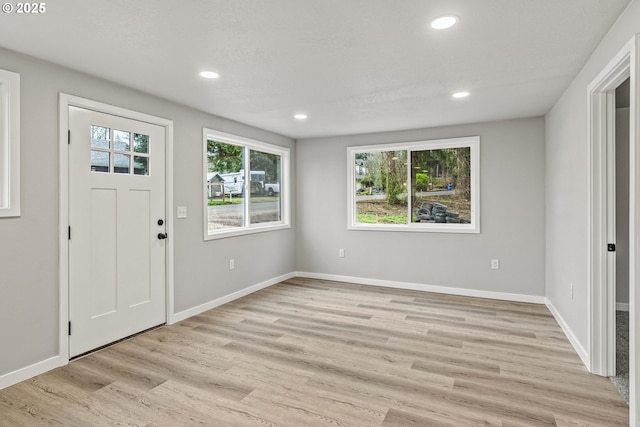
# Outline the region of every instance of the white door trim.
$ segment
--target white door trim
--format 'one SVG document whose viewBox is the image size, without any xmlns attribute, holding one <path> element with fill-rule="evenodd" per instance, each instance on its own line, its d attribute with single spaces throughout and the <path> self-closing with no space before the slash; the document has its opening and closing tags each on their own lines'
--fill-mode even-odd
<svg viewBox="0 0 640 427">
<path fill-rule="evenodd" d="M 636 287 L 640 282 L 640 237 L 636 234 L 640 227 L 640 172 L 640 120 L 638 116 L 640 72 L 639 56 L 640 36 L 636 35 L 629 41 L 592 82 L 588 87 L 588 131 L 589 167 L 588 266 L 589 306 L 588 333 L 589 370 L 593 373 L 606 376 L 615 374 L 615 290 L 613 284 L 615 269 L 615 257 L 607 251 L 607 243 L 615 243 L 615 218 L 615 196 L 613 192 L 615 181 L 614 151 L 615 137 L 615 89 L 629 76 L 631 84 L 630 119 L 630 203 L 629 278 L 630 306 L 630 426 L 640 425 L 640 418 L 637 410 L 639 402 L 636 390 L 639 378 L 636 324 L 640 321 L 640 292 L 636 292 Z"/>
<path fill-rule="evenodd" d="M 118 107 L 70 95 L 60 92 L 59 97 L 59 353 L 61 365 L 66 365 L 69 360 L 69 338 L 68 333 L 69 311 L 69 250 L 68 246 L 69 204 L 69 165 L 68 158 L 69 154 L 68 139 L 69 117 L 69 106 L 74 106 L 108 114 L 145 122 L 164 127 L 165 131 L 165 151 L 166 171 L 165 176 L 166 206 L 165 211 L 166 229 L 169 237 L 166 241 L 166 312 L 167 325 L 174 323 L 174 291 L 173 212 L 173 121 L 166 119 Z"/>
<path fill-rule="evenodd" d="M 607 252 L 607 243 L 615 243 L 610 229 L 615 222 L 614 196 L 615 180 L 615 162 L 613 158 L 615 143 L 614 121 L 615 113 L 615 89 L 629 76 L 630 52 L 625 47 L 592 83 L 588 88 L 589 120 L 589 160 L 590 164 L 589 181 L 589 275 L 590 337 L 588 349 L 591 373 L 608 376 L 613 374 L 615 363 L 613 348 L 615 341 L 615 290 L 609 286 L 614 255 Z"/>
</svg>

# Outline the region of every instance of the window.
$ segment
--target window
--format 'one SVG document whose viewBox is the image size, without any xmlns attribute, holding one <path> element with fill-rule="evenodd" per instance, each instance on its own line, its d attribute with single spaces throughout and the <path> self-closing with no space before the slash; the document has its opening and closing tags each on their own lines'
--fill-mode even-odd
<svg viewBox="0 0 640 427">
<path fill-rule="evenodd" d="M 358 230 L 381 230 L 474 233 L 480 233 L 479 217 L 479 137 L 461 138 L 355 147 L 348 147 L 349 205 L 348 219 L 349 229 Z"/>
<path fill-rule="evenodd" d="M 289 149 L 249 139 L 204 128 L 204 236 L 205 240 L 290 227 L 289 214 Z"/>
<path fill-rule="evenodd" d="M 20 89 L 20 78 L 19 74 L 0 69 L 0 217 L 20 216 Z"/>
<path fill-rule="evenodd" d="M 142 175 L 149 176 L 149 135 L 134 133 L 93 125 L 91 127 L 91 163 L 90 167 L 92 172 Z"/>
</svg>

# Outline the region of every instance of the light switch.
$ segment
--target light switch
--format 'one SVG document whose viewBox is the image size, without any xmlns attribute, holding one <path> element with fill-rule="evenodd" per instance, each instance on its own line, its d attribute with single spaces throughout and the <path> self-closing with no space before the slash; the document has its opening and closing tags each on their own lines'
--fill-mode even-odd
<svg viewBox="0 0 640 427">
<path fill-rule="evenodd" d="M 177 209 L 177 218 L 187 218 L 187 207 L 185 206 L 178 206 Z"/>
</svg>

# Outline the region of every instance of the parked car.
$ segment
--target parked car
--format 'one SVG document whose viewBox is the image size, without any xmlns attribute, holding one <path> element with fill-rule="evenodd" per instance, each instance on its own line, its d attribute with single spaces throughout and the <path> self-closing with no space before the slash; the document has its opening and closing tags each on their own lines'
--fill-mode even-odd
<svg viewBox="0 0 640 427">
<path fill-rule="evenodd" d="M 278 183 L 265 183 L 264 186 L 264 190 L 267 195 L 272 196 L 276 194 L 280 193 L 280 184 Z"/>
</svg>

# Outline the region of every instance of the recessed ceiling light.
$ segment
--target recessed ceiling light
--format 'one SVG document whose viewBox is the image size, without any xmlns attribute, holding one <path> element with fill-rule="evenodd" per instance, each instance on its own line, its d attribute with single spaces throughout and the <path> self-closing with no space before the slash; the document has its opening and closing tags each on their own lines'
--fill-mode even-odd
<svg viewBox="0 0 640 427">
<path fill-rule="evenodd" d="M 217 73 L 212 71 L 203 71 L 198 74 L 201 76 L 201 77 L 209 79 L 216 79 L 220 77 L 221 76 Z"/>
<path fill-rule="evenodd" d="M 471 94 L 467 91 L 458 91 L 460 92 L 453 93 L 452 96 L 454 98 L 464 98 L 469 96 Z"/>
<path fill-rule="evenodd" d="M 431 27 L 435 29 L 445 29 L 449 28 L 453 26 L 457 23 L 458 19 L 456 16 L 444 16 L 436 19 L 431 22 Z"/>
<path fill-rule="evenodd" d="M 309 117 L 305 114 L 301 113 L 293 115 L 295 116 L 293 117 L 298 120 L 304 120 L 308 118 Z"/>
</svg>

